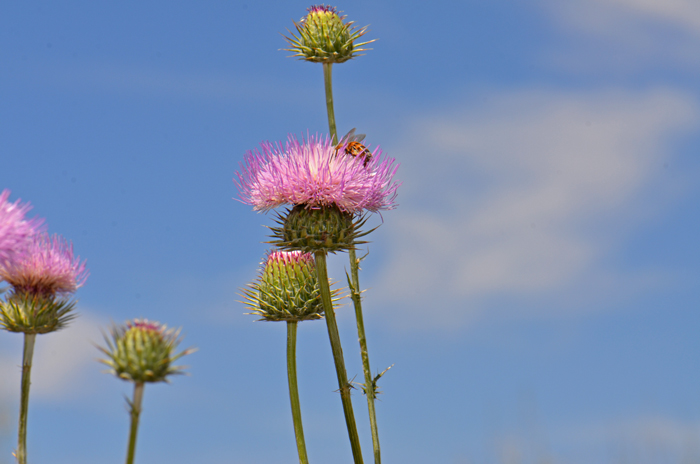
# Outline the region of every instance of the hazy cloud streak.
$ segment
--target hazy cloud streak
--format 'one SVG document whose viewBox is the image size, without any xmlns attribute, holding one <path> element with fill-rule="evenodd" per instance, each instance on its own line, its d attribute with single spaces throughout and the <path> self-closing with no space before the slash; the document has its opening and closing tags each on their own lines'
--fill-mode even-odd
<svg viewBox="0 0 700 464">
<path fill-rule="evenodd" d="M 637 210 L 649 209 L 638 201 L 663 170 L 664 161 L 671 156 L 668 143 L 698 122 L 697 107 L 687 95 L 665 90 L 638 93 L 608 92 L 582 94 L 532 91 L 497 95 L 484 105 L 455 110 L 451 113 L 423 119 L 402 151 L 402 178 L 408 189 L 400 200 L 402 205 L 386 224 L 392 239 L 390 260 L 378 291 L 404 307 L 420 308 L 427 304 L 462 313 L 478 299 L 507 295 L 541 295 L 610 272 L 602 263 Z"/>
</svg>

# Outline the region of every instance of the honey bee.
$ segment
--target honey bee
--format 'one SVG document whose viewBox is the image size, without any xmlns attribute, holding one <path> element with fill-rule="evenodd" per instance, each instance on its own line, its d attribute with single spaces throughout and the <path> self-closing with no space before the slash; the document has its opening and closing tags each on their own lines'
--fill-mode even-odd
<svg viewBox="0 0 700 464">
<path fill-rule="evenodd" d="M 335 148 L 336 154 L 344 147 L 345 154 L 355 157 L 363 157 L 363 165 L 366 167 L 371 159 L 371 152 L 360 142 L 365 139 L 366 134 L 355 134 L 355 128 L 352 128 L 345 136 L 340 139 L 340 143 Z"/>
</svg>

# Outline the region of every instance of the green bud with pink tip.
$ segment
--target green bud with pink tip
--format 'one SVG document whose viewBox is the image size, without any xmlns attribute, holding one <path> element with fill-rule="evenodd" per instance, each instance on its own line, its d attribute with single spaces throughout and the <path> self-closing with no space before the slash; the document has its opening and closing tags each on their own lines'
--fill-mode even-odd
<svg viewBox="0 0 700 464">
<path fill-rule="evenodd" d="M 284 37 L 290 44 L 288 51 L 294 52 L 294 56 L 304 60 L 328 64 L 345 62 L 357 56 L 357 52 L 367 51 L 361 47 L 374 41 L 358 43 L 354 42 L 366 33 L 367 27 L 356 29 L 352 21 L 345 22 L 346 16 L 340 16 L 335 7 L 316 5 L 308 8 L 308 14 L 297 23 L 295 21 L 296 34 L 290 32 L 291 37 Z"/>
<path fill-rule="evenodd" d="M 167 377 L 174 374 L 182 374 L 185 367 L 172 365 L 176 360 L 194 351 L 194 349 L 188 349 L 176 354 L 176 349 L 181 341 L 180 335 L 180 329 L 168 329 L 166 325 L 144 319 L 135 319 L 127 322 L 122 326 L 113 326 L 110 331 L 110 336 L 105 335 L 107 348 L 97 347 L 108 357 L 99 361 L 111 368 L 109 372 L 122 379 L 134 382 L 156 382 L 167 381 Z"/>
<path fill-rule="evenodd" d="M 319 319 L 323 317 L 323 308 L 313 254 L 298 251 L 271 251 L 264 262 L 258 279 L 242 290 L 246 305 L 254 314 L 262 316 L 261 320 L 274 321 L 299 321 Z M 334 290 L 334 302 L 339 291 Z"/>
<path fill-rule="evenodd" d="M 127 453 L 126 464 L 133 464 L 134 460 L 139 421 L 142 405 L 145 383 L 168 382 L 168 376 L 183 373 L 185 367 L 172 365 L 176 360 L 196 350 L 190 348 L 175 354 L 180 341 L 180 329 L 167 328 L 166 325 L 144 319 L 135 319 L 120 326 L 113 325 L 109 334 L 104 336 L 107 347 L 98 347 L 107 357 L 99 361 L 111 368 L 109 372 L 120 378 L 134 383 L 134 392 L 132 401 L 127 399 L 131 421 Z"/>
</svg>

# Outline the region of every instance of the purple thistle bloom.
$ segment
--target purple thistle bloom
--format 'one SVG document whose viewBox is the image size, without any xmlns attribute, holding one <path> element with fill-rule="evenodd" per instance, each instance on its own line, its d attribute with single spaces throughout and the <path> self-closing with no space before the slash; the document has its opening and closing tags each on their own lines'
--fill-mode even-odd
<svg viewBox="0 0 700 464">
<path fill-rule="evenodd" d="M 57 235 L 51 237 L 46 233 L 40 233 L 33 236 L 23 253 L 16 259 L 0 267 L 0 276 L 13 286 L 15 293 L 24 293 L 44 296 L 63 295 L 73 293 L 76 289 L 84 284 L 89 274 L 85 265 L 85 260 L 81 263 L 79 257 L 74 257 L 73 246 L 63 238 Z"/>
<path fill-rule="evenodd" d="M 300 251 L 273 251 L 275 250 L 269 252 L 266 259 L 265 266 L 275 263 L 285 265 L 290 265 L 300 263 L 302 264 L 315 266 L 315 261 L 312 253 L 304 253 Z"/>
<path fill-rule="evenodd" d="M 400 183 L 393 181 L 393 176 L 398 168 L 393 158 L 383 157 L 380 149 L 376 148 L 366 166 L 364 158 L 351 156 L 336 148 L 329 137 L 310 136 L 300 142 L 291 134 L 285 145 L 266 142 L 261 144 L 261 150 L 248 151 L 234 181 L 239 189 L 241 202 L 254 206 L 254 210 L 267 211 L 282 205 L 303 205 L 309 208 L 316 208 L 337 206 L 341 211 L 349 213 L 360 213 L 365 210 L 374 212 L 396 208 L 395 200 Z"/>
<path fill-rule="evenodd" d="M 126 324 L 127 330 L 133 328 L 151 332 L 164 333 L 167 327 L 166 326 L 154 321 L 150 321 L 147 319 L 135 319 L 132 321 L 127 321 Z"/>
<path fill-rule="evenodd" d="M 315 13 L 328 13 L 337 14 L 337 11 L 336 7 L 329 6 L 327 5 L 322 4 L 320 5 L 313 5 L 306 10 L 310 13 L 308 14 Z"/>
<path fill-rule="evenodd" d="M 0 195 L 0 264 L 5 263 L 16 258 L 26 246 L 30 237 L 36 233 L 42 230 L 43 220 L 37 218 L 29 219 L 25 219 L 25 214 L 32 208 L 29 203 L 21 204 L 19 199 L 12 204 L 8 200 L 10 194 L 10 190 L 4 190 Z"/>
</svg>

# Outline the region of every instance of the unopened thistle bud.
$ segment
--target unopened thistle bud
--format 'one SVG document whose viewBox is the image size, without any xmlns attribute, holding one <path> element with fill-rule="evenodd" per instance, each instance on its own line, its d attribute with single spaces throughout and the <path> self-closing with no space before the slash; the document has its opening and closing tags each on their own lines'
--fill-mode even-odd
<svg viewBox="0 0 700 464">
<path fill-rule="evenodd" d="M 284 250 L 296 250 L 307 252 L 324 251 L 328 253 L 332 253 L 354 249 L 355 245 L 366 243 L 357 239 L 368 234 L 372 230 L 364 232 L 360 230 L 367 222 L 367 217 L 354 215 L 350 213 L 341 211 L 337 206 L 314 208 L 308 208 L 303 205 L 298 205 L 287 211 L 286 215 L 278 214 L 277 221 L 280 227 L 271 227 L 273 241 L 268 242 Z"/>
<path fill-rule="evenodd" d="M 134 319 L 121 326 L 113 325 L 109 335 L 104 336 L 108 348 L 98 347 L 108 358 L 99 360 L 110 368 L 109 372 L 122 379 L 138 383 L 168 381 L 167 376 L 184 373 L 185 366 L 176 366 L 171 364 L 183 356 L 192 353 L 195 349 L 188 349 L 176 354 L 175 351 L 182 339 L 179 337 L 180 329 L 168 329 L 166 325 L 144 319 Z"/>
<path fill-rule="evenodd" d="M 354 22 L 344 22 L 346 16 L 340 16 L 334 7 L 322 5 L 308 7 L 308 14 L 297 23 L 294 23 L 297 34 L 291 33 L 291 37 L 284 36 L 291 46 L 287 51 L 294 52 L 294 56 L 307 61 L 325 63 L 341 63 L 358 56 L 356 52 L 367 51 L 361 47 L 372 42 L 354 43 L 366 33 L 367 27 L 357 29 L 353 26 Z"/>
<path fill-rule="evenodd" d="M 289 252 L 283 251 L 270 251 L 262 267 L 259 278 L 243 290 L 244 302 L 255 314 L 262 316 L 261 320 L 274 321 L 298 321 L 320 319 L 323 315 L 323 308 L 313 254 L 296 251 Z M 337 296 L 338 290 L 333 290 L 333 296 Z"/>
</svg>

